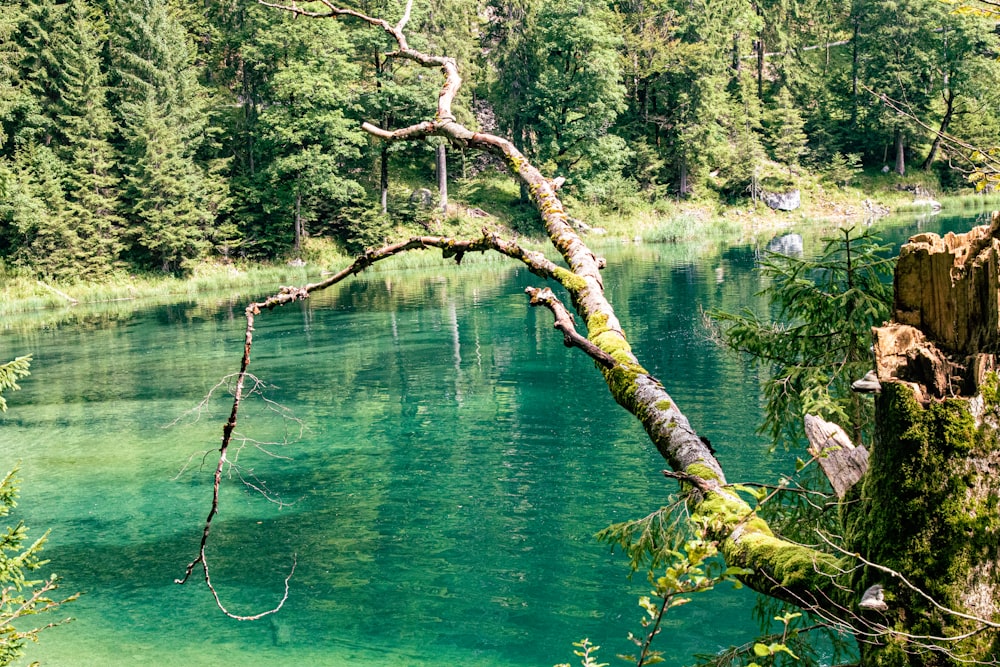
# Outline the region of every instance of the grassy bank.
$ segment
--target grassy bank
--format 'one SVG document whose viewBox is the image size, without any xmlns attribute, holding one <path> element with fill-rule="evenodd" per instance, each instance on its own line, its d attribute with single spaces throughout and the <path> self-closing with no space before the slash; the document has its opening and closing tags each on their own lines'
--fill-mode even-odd
<svg viewBox="0 0 1000 667">
<path fill-rule="evenodd" d="M 323 239 L 310 239 L 303 254 L 304 266 L 285 261 L 261 263 L 242 262 L 200 264 L 186 277 L 158 274 L 116 274 L 101 282 L 40 280 L 21 271 L 0 269 L 0 316 L 49 308 L 63 308 L 86 304 L 147 300 L 174 300 L 193 299 L 203 295 L 223 293 L 249 300 L 275 291 L 279 285 L 303 285 L 321 280 L 332 271 L 340 270 L 354 259 L 339 246 Z M 440 265 L 442 261 L 440 251 L 430 250 L 422 252 L 411 252 L 379 263 L 368 270 L 375 272 Z M 478 254 L 465 256 L 463 263 L 503 261 L 499 256 Z M 412 230 L 400 230 L 403 235 L 418 233 Z"/>
<path fill-rule="evenodd" d="M 800 189 L 802 206 L 793 212 L 773 211 L 762 204 L 744 200 L 730 203 L 710 192 L 686 200 L 662 199 L 652 203 L 635 196 L 617 199 L 614 206 L 582 201 L 566 193 L 567 212 L 594 248 L 625 242 L 714 244 L 721 241 L 740 242 L 765 235 L 772 235 L 804 220 L 826 220 L 832 223 L 862 221 L 876 213 L 927 211 L 926 199 L 936 199 L 945 211 L 968 212 L 1000 208 L 1000 194 L 980 195 L 965 193 L 937 196 L 930 175 L 921 172 L 909 177 L 877 173 L 858 175 L 855 186 L 835 187 L 810 174 L 790 178 L 787 187 Z M 43 281 L 23 271 L 0 268 L 0 315 L 89 303 L 145 299 L 181 299 L 222 292 L 249 297 L 272 291 L 277 285 L 302 284 L 321 279 L 324 273 L 349 264 L 352 256 L 336 243 L 322 239 L 309 239 L 302 256 L 304 267 L 282 260 L 269 263 L 206 263 L 198 266 L 185 278 L 155 274 L 139 275 L 120 273 L 100 283 Z M 484 228 L 496 229 L 530 247 L 544 248 L 544 231 L 535 210 L 520 201 L 518 186 L 502 173 L 455 184 L 447 213 L 430 212 L 401 224 L 393 231 L 397 239 L 423 233 L 472 239 Z M 437 265 L 442 261 L 438 251 L 409 253 L 377 265 L 372 272 Z M 504 261 L 497 256 L 473 254 L 464 261 Z"/>
</svg>

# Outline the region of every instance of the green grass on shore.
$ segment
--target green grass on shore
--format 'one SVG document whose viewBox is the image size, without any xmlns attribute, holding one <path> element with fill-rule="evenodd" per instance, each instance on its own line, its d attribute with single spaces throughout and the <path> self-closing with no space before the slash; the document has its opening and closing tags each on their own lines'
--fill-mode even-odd
<svg viewBox="0 0 1000 667">
<path fill-rule="evenodd" d="M 200 265 L 187 277 L 158 274 L 115 274 L 100 282 L 55 282 L 38 279 L 21 271 L 0 269 L 0 316 L 51 308 L 63 308 L 77 305 L 142 300 L 170 299 L 175 300 L 192 299 L 205 294 L 224 293 L 243 295 L 249 300 L 277 290 L 280 285 L 304 285 L 324 279 L 331 273 L 347 266 L 354 260 L 337 245 L 323 239 L 309 239 L 303 257 L 306 265 L 300 266 L 285 262 L 273 263 L 205 263 Z M 419 268 L 441 264 L 446 261 L 436 249 L 406 253 L 383 261 L 370 268 L 370 272 Z M 502 260 L 495 254 L 471 253 L 463 258 L 463 264 Z"/>
<path fill-rule="evenodd" d="M 742 240 L 762 234 L 773 233 L 809 218 L 848 222 L 870 215 L 873 208 L 895 212 L 919 211 L 926 207 L 913 192 L 917 187 L 939 201 L 945 211 L 979 211 L 1000 208 L 1000 194 L 935 196 L 936 185 L 924 171 L 908 177 L 870 172 L 858 176 L 855 186 L 843 188 L 829 185 L 816 175 L 805 173 L 789 184 L 802 192 L 802 209 L 791 212 L 772 211 L 765 206 L 744 201 L 729 204 L 709 190 L 690 200 L 665 199 L 654 202 L 631 201 L 628 207 L 614 207 L 576 200 L 570 192 L 565 199 L 570 218 L 594 247 L 620 242 L 675 243 L 715 243 L 722 240 Z M 159 274 L 116 274 L 99 283 L 81 281 L 56 283 L 37 279 L 26 271 L 0 266 L 0 315 L 79 304 L 145 299 L 181 299 L 222 292 L 259 296 L 281 285 L 303 285 L 322 279 L 328 272 L 347 266 L 353 259 L 340 245 L 328 240 L 313 237 L 301 254 L 306 266 L 296 266 L 283 260 L 270 263 L 203 263 L 184 278 Z M 494 229 L 534 249 L 545 249 L 544 230 L 534 209 L 519 200 L 518 188 L 505 174 L 492 174 L 457 183 L 447 213 L 430 212 L 425 219 L 396 227 L 396 237 L 429 234 L 467 239 L 479 236 L 484 228 Z M 425 267 L 443 262 L 438 251 L 407 253 L 374 266 L 370 271 Z M 476 254 L 467 255 L 466 262 L 501 261 L 495 254 Z"/>
</svg>

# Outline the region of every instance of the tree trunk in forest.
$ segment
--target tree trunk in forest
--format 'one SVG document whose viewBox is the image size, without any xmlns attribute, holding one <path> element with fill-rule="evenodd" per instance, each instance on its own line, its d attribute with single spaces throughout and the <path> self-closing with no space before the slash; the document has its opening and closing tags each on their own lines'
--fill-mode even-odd
<svg viewBox="0 0 1000 667">
<path fill-rule="evenodd" d="M 849 547 L 869 560 L 904 575 L 910 586 L 883 570 L 869 568 L 859 571 L 856 589 L 884 586 L 887 609 L 877 614 L 864 612 L 898 633 L 861 642 L 862 664 L 880 666 L 939 666 L 960 664 L 960 658 L 987 662 L 1000 657 L 1000 636 L 975 619 L 1000 620 L 1000 383 L 996 372 L 1000 330 L 1000 214 L 992 224 L 961 235 L 918 234 L 902 249 L 896 270 L 894 323 L 874 329 L 876 363 L 881 392 L 876 399 L 876 435 L 867 472 L 847 515 Z M 928 637 L 957 636 L 973 633 L 961 641 L 931 642 Z"/>
<path fill-rule="evenodd" d="M 294 212 L 294 249 L 297 256 L 301 255 L 303 234 L 301 212 L 301 202 L 302 196 L 300 192 L 296 192 Z"/>
<path fill-rule="evenodd" d="M 380 178 L 380 201 L 381 211 L 383 215 L 388 213 L 389 166 L 388 163 L 389 157 L 388 144 L 383 141 L 380 146 L 379 162 Z M 377 47 L 373 49 L 374 55 L 374 62 L 376 78 L 376 89 L 380 95 L 383 89 L 382 80 L 385 70 L 388 65 L 388 59 L 382 58 L 381 50 Z M 382 119 L 382 123 L 388 123 L 390 115 L 389 111 L 384 111 Z"/>
<path fill-rule="evenodd" d="M 681 197 L 685 197 L 691 192 L 690 188 L 688 171 L 686 159 L 682 158 L 680 165 L 679 182 L 679 194 Z"/>
<path fill-rule="evenodd" d="M 447 152 L 446 145 L 444 143 L 437 145 L 436 154 L 436 159 L 440 207 L 441 211 L 447 213 L 448 197 L 448 190 L 447 179 L 448 175 L 447 168 Z"/>
<path fill-rule="evenodd" d="M 388 161 L 389 155 L 388 144 L 383 142 L 381 146 L 380 155 L 380 198 L 381 210 L 384 215 L 389 211 L 387 205 L 388 199 L 389 177 Z"/>
<path fill-rule="evenodd" d="M 856 15 L 857 9 L 855 4 L 851 11 L 856 14 L 853 18 L 852 53 L 852 100 L 851 123 L 852 126 L 856 125 L 858 116 L 859 100 L 859 87 L 860 65 L 859 47 L 860 23 L 859 17 Z"/>
<path fill-rule="evenodd" d="M 758 40 L 757 67 L 757 86 L 758 98 L 763 102 L 763 91 L 764 69 L 765 64 L 764 45 L 763 39 Z"/>
<path fill-rule="evenodd" d="M 929 170 L 941 145 L 942 139 L 949 127 L 953 116 L 955 96 L 952 90 L 949 89 L 944 96 L 946 108 L 937 133 L 933 141 L 927 157 L 921 166 L 921 170 Z"/>
<path fill-rule="evenodd" d="M 895 140 L 894 138 L 896 160 L 895 169 L 896 173 L 901 176 L 905 175 L 905 138 L 902 129 L 897 129 L 895 133 Z"/>
</svg>

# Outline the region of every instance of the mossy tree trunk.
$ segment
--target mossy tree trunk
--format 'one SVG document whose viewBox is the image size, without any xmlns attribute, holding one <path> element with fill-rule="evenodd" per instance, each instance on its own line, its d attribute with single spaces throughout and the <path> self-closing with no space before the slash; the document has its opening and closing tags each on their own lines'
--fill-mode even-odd
<svg viewBox="0 0 1000 667">
<path fill-rule="evenodd" d="M 896 272 L 895 323 L 875 329 L 876 365 L 882 389 L 876 400 L 876 436 L 866 474 L 848 511 L 850 547 L 865 558 L 903 575 L 912 587 L 884 570 L 861 569 L 856 590 L 877 584 L 884 586 L 887 610 L 865 613 L 867 619 L 897 632 L 860 642 L 864 666 L 937 666 L 965 664 L 970 660 L 990 663 L 1000 658 L 1000 638 L 995 625 L 1000 619 L 1000 409 L 995 352 L 1000 349 L 1000 215 L 992 224 L 961 235 L 919 235 L 903 248 Z"/>
</svg>

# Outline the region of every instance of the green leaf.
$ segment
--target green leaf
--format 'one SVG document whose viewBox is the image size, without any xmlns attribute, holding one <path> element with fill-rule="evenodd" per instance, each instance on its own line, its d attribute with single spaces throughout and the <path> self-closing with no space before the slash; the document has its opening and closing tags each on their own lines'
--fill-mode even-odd
<svg viewBox="0 0 1000 667">
<path fill-rule="evenodd" d="M 791 621 L 802 616 L 801 612 L 788 612 L 782 615 L 774 617 L 774 620 L 781 622 L 786 625 Z"/>
<path fill-rule="evenodd" d="M 729 576 L 750 575 L 755 571 L 749 568 L 745 568 L 734 566 L 728 566 L 722 575 Z"/>
<path fill-rule="evenodd" d="M 799 659 L 786 645 L 778 643 L 772 643 L 768 648 L 772 654 L 779 652 L 784 652 L 791 656 L 793 659 L 797 660 Z"/>
</svg>

